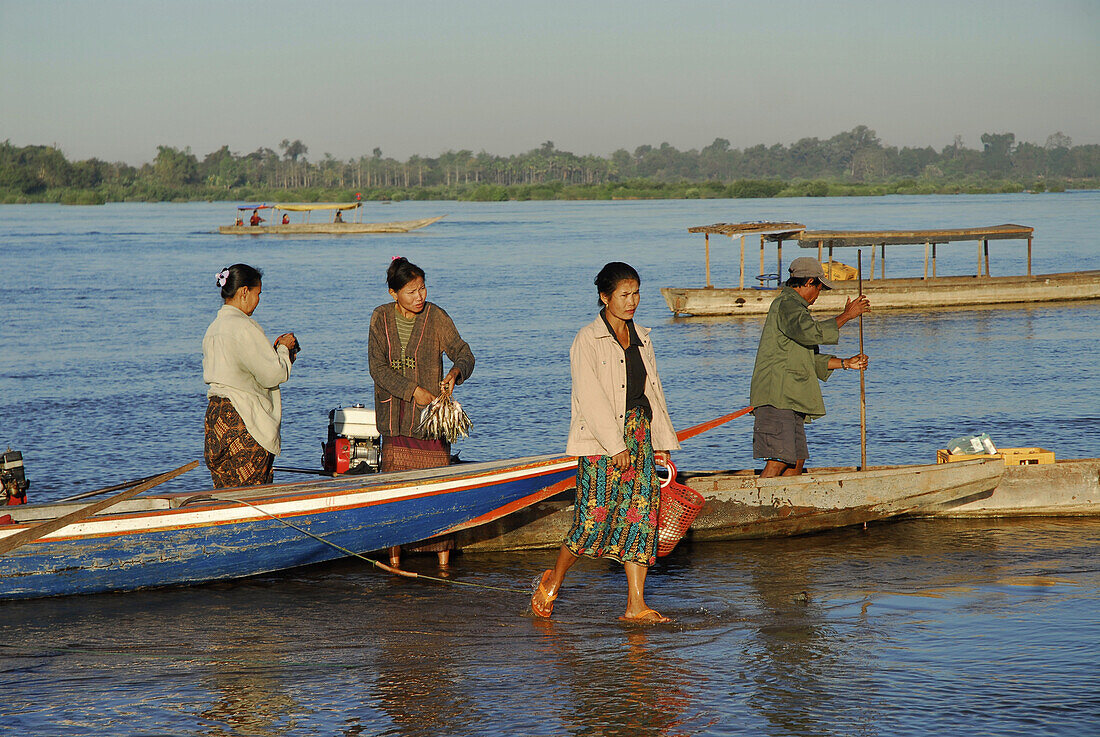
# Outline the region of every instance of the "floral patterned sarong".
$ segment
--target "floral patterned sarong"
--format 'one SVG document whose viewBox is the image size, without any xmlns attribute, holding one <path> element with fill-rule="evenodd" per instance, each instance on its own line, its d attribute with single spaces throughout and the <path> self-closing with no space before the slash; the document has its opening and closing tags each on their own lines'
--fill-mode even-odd
<svg viewBox="0 0 1100 737">
<path fill-rule="evenodd" d="M 211 475 L 214 488 L 220 488 L 271 484 L 273 480 L 273 469 L 274 455 L 258 444 L 248 431 L 244 422 L 228 398 L 211 396 L 205 418 L 205 445 L 204 458 Z"/>
<path fill-rule="evenodd" d="M 648 566 L 656 561 L 657 540 L 656 529 L 660 499 L 659 486 L 655 468 L 649 421 L 642 410 L 636 408 L 628 411 L 625 422 L 624 435 L 632 466 L 621 472 L 612 465 L 610 456 L 591 456 L 578 458 L 578 465 L 574 521 L 563 542 L 574 555 L 609 558 L 623 563 L 630 562 Z"/>
</svg>

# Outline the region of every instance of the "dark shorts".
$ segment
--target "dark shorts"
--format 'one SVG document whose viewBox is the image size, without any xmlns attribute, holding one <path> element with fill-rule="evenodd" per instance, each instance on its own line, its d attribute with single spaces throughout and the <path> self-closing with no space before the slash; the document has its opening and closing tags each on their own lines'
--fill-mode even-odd
<svg viewBox="0 0 1100 737">
<path fill-rule="evenodd" d="M 808 450 L 805 432 L 805 415 L 789 409 L 780 409 L 767 405 L 754 408 L 753 457 L 769 460 L 777 460 L 792 466 L 798 461 L 808 459 Z"/>
</svg>

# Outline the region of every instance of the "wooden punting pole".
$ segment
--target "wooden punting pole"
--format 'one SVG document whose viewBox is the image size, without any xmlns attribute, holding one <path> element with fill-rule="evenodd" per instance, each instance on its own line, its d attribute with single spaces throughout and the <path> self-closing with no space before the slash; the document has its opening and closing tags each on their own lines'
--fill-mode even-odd
<svg viewBox="0 0 1100 737">
<path fill-rule="evenodd" d="M 866 447 L 866 403 L 865 380 L 865 367 L 860 369 L 860 421 L 861 471 L 867 468 Z M 861 248 L 857 252 L 857 273 L 859 289 L 859 296 L 863 296 L 862 287 Z M 863 329 L 863 318 L 862 313 L 859 317 L 859 351 L 862 356 L 864 352 Z"/>
</svg>

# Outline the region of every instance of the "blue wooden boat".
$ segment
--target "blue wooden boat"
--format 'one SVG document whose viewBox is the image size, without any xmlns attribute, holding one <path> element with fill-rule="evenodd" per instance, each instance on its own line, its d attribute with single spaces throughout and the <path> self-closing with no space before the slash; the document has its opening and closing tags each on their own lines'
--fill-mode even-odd
<svg viewBox="0 0 1100 737">
<path fill-rule="evenodd" d="M 495 519 L 543 499 L 574 479 L 576 458 L 548 455 L 512 460 L 464 464 L 421 471 L 353 476 L 266 486 L 137 496 L 0 555 L 0 599 L 20 599 L 126 590 L 233 579 L 327 561 L 346 555 L 328 542 L 359 553 L 412 543 Z M 0 526 L 0 543 L 10 536 L 80 509 L 81 504 L 47 503 L 4 507 L 14 523 Z"/>
</svg>

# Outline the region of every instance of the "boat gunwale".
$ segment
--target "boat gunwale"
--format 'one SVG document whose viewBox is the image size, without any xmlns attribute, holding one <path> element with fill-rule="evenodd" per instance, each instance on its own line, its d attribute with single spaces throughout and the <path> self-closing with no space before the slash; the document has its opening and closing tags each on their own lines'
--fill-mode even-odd
<svg viewBox="0 0 1100 737">
<path fill-rule="evenodd" d="M 412 484 L 391 479 L 376 485 L 352 485 L 326 492 L 313 490 L 319 482 L 311 481 L 248 488 L 247 492 L 223 499 L 221 490 L 182 492 L 138 498 L 147 499 L 185 500 L 183 504 L 166 508 L 112 514 L 108 511 L 67 526 L 28 543 L 32 544 L 115 537 L 194 528 L 243 524 L 270 517 L 281 519 L 344 511 L 469 491 L 493 486 L 500 482 L 523 481 L 568 470 L 577 462 L 570 457 L 547 456 L 544 461 L 465 473 L 455 476 L 437 473 L 442 469 L 429 469 L 401 474 L 426 474 L 425 479 L 412 478 Z M 166 523 L 181 515 L 212 515 L 230 511 L 237 512 L 240 516 L 99 532 L 94 531 L 95 526 L 118 525 L 151 518 L 163 518 Z M 356 495 L 373 496 L 406 487 L 425 491 L 374 498 L 336 505 L 324 505 L 325 500 Z M 49 517 L 0 527 L 0 539 L 53 518 Z M 237 500 L 259 505 L 313 504 L 307 508 L 283 511 L 258 511 Z M 312 487 L 304 492 L 288 495 L 272 495 L 272 489 L 303 486 Z M 89 527 L 93 529 L 62 535 L 61 531 L 69 528 L 84 529 Z M 185 503 L 190 498 L 202 501 L 191 505 Z M 507 476 L 495 483 L 493 475 Z M 340 478 L 328 481 L 348 482 L 352 480 Z M 485 462 L 494 465 L 500 462 Z"/>
</svg>

